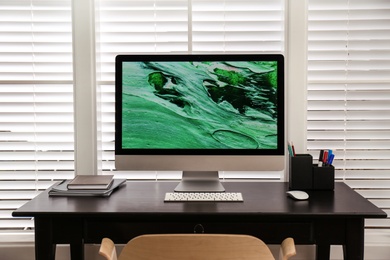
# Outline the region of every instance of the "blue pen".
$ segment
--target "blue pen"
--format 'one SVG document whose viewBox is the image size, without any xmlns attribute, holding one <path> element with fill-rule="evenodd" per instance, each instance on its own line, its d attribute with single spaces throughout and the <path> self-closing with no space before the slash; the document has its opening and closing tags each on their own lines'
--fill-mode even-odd
<svg viewBox="0 0 390 260">
<path fill-rule="evenodd" d="M 335 155 L 333 153 L 329 156 L 328 163 L 330 165 L 332 165 L 333 160 Z"/>
<path fill-rule="evenodd" d="M 328 158 L 332 153 L 333 155 L 333 152 L 330 148 L 328 151 Z"/>
</svg>

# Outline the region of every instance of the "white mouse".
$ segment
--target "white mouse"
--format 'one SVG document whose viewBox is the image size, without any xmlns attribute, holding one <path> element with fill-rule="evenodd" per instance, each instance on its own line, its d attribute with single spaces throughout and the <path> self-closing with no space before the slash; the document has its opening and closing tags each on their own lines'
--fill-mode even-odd
<svg viewBox="0 0 390 260">
<path fill-rule="evenodd" d="M 294 199 L 299 200 L 306 200 L 310 197 L 309 196 L 306 192 L 297 190 L 291 190 L 286 192 L 288 196 Z"/>
</svg>

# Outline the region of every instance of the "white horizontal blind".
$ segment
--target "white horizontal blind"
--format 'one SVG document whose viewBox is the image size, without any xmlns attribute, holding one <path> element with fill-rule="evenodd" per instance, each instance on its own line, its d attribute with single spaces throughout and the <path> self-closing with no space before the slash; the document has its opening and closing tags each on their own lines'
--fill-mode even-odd
<svg viewBox="0 0 390 260">
<path fill-rule="evenodd" d="M 216 0 L 147 0 L 143 1 L 127 0 L 120 1 L 104 0 L 95 0 L 98 9 L 97 22 L 97 41 L 98 79 L 101 95 L 103 164 L 102 169 L 109 171 L 115 169 L 114 156 L 114 104 L 115 100 L 114 73 L 114 62 L 116 54 L 125 53 L 163 52 L 167 53 L 178 52 L 184 53 L 227 52 L 243 53 L 252 52 L 269 52 L 284 53 L 284 0 L 254 0 L 238 1 L 228 0 L 224 1 Z M 178 178 L 181 174 L 162 172 L 144 172 L 139 178 L 166 178 Z M 275 173 L 264 173 L 263 178 L 280 179 L 280 172 Z M 135 178 L 129 173 L 123 173 L 115 172 L 122 177 Z M 225 176 L 237 177 L 229 173 Z M 247 178 L 253 178 L 252 174 Z"/>
<path fill-rule="evenodd" d="M 381 208 L 390 214 L 390 0 L 330 0 L 326 1 L 318 0 L 309 0 L 308 33 L 308 112 L 307 147 L 314 157 L 318 156 L 319 149 L 333 149 L 335 154 L 336 179 L 343 181 Z M 390 219 L 366 220 L 366 226 L 372 228 L 390 228 Z"/>
<path fill-rule="evenodd" d="M 97 14 L 96 28 L 97 28 L 97 73 L 99 87 L 101 94 L 100 107 L 101 105 L 102 159 L 102 170 L 115 170 L 114 156 L 115 91 L 114 81 L 115 63 L 115 56 L 122 53 L 186 52 L 188 47 L 188 0 L 147 0 L 143 1 L 131 0 L 118 1 L 106 0 L 96 0 Z M 142 173 L 141 178 L 149 179 L 155 177 L 155 173 Z M 116 176 L 125 177 L 130 176 L 126 173 L 120 173 L 116 172 Z"/>
<path fill-rule="evenodd" d="M 57 180 L 65 178 L 72 178 L 74 173 L 73 116 L 72 52 L 71 15 L 71 0 L 12 0 L 0 2 L 0 230 L 21 229 L 28 229 L 34 225 L 32 220 L 20 218 L 12 218 L 11 212 L 38 194 L 42 190 L 47 188 Z"/>
<path fill-rule="evenodd" d="M 191 15 L 192 19 L 192 50 L 199 52 L 273 52 L 282 53 L 284 50 L 284 0 L 246 0 L 242 1 L 232 0 L 219 1 L 199 0 L 192 0 L 192 11 Z"/>
</svg>

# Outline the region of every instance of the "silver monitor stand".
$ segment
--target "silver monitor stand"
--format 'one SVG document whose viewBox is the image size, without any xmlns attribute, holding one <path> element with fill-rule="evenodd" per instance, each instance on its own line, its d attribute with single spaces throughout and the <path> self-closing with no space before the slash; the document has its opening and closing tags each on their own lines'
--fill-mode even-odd
<svg viewBox="0 0 390 260">
<path fill-rule="evenodd" d="M 218 171 L 183 171 L 182 178 L 181 182 L 178 185 L 174 190 L 176 192 L 224 192 L 225 190 L 219 179 Z"/>
</svg>

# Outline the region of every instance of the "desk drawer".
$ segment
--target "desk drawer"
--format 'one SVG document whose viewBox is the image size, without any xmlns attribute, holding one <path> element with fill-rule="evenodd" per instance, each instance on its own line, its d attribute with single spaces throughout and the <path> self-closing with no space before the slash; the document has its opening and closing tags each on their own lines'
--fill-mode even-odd
<svg viewBox="0 0 390 260">
<path fill-rule="evenodd" d="M 243 223 L 231 222 L 165 222 L 161 223 L 151 222 L 137 222 L 121 221 L 115 220 L 106 222 L 96 221 L 89 221 L 85 223 L 84 236 L 86 243 L 100 243 L 103 237 L 109 237 L 117 243 L 125 243 L 132 238 L 142 234 L 165 233 L 192 233 L 196 232 L 213 233 L 246 234 L 255 236 L 261 238 L 264 242 L 272 244 L 279 244 L 285 237 L 293 237 L 297 244 L 313 244 L 312 229 L 312 224 L 299 222 L 293 223 L 261 222 L 247 222 Z"/>
</svg>

